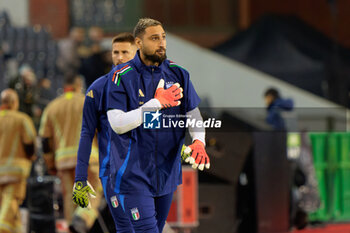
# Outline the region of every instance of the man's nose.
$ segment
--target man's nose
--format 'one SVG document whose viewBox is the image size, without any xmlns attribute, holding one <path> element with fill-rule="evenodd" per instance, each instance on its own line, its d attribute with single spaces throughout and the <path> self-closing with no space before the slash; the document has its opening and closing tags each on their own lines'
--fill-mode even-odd
<svg viewBox="0 0 350 233">
<path fill-rule="evenodd" d="M 163 39 L 163 37 L 160 41 L 160 47 L 165 48 L 166 46 L 166 39 Z"/>
<path fill-rule="evenodd" d="M 119 62 L 120 60 L 122 62 L 124 57 L 121 55 L 120 54 L 117 58 Z"/>
</svg>

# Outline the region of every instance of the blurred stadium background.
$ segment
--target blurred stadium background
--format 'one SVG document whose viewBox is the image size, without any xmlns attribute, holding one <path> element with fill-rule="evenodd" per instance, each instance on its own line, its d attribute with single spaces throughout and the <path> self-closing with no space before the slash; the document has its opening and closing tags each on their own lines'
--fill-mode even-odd
<svg viewBox="0 0 350 233">
<path fill-rule="evenodd" d="M 111 38 L 119 32 L 131 31 L 140 17 L 150 17 L 162 21 L 167 32 L 167 56 L 187 69 L 202 100 L 201 109 L 205 117 L 216 117 L 224 122 L 222 130 L 207 132 L 207 149 L 212 161 L 211 170 L 197 173 L 190 169 L 185 171 L 183 187 L 177 191 L 168 221 L 176 232 L 220 233 L 241 232 L 248 233 L 321 232 L 350 232 L 350 134 L 348 130 L 348 122 L 350 67 L 350 1 L 345 0 L 113 0 L 0 0 L 0 90 L 19 84 L 26 68 L 33 70 L 27 92 L 37 96 L 31 99 L 26 95 L 20 100 L 30 106 L 29 112 L 38 127 L 41 111 L 49 100 L 62 93 L 62 71 L 58 64 L 60 53 L 58 44 L 69 37 L 69 30 L 75 27 L 85 28 L 86 34 L 92 26 L 103 29 L 103 37 L 100 43 L 100 52 L 110 51 Z M 28 182 L 28 197 L 22 208 L 25 229 L 29 229 L 30 223 L 38 224 L 30 232 L 44 232 L 44 223 L 56 222 L 57 232 L 65 232 L 57 178 L 40 179 L 44 174 L 39 161 Z M 283 118 L 288 122 L 292 122 L 291 133 L 272 131 L 265 121 L 266 113 L 263 96 L 264 91 L 271 86 L 277 88 L 283 96 L 294 99 L 295 110 Z M 88 49 L 79 54 L 81 63 L 91 67 L 101 65 L 90 59 L 93 53 Z M 82 45 L 89 49 L 93 40 L 85 35 Z M 317 189 L 317 195 L 308 195 L 306 189 L 311 187 Z M 187 205 L 185 199 L 190 197 L 195 200 L 195 205 Z M 97 221 L 96 226 L 91 232 L 102 232 Z M 299 169 L 304 182 L 298 183 Z M 111 225 L 110 219 L 104 215 L 103 220 Z M 104 65 L 111 66 L 106 58 Z M 35 202 L 39 196 L 45 198 Z M 86 86 L 92 80 L 86 79 Z"/>
</svg>

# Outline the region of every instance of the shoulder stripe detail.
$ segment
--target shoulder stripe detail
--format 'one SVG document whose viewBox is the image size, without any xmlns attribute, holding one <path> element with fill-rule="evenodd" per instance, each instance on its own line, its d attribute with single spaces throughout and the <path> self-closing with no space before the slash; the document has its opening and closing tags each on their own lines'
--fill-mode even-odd
<svg viewBox="0 0 350 233">
<path fill-rule="evenodd" d="M 117 73 L 124 69 L 131 66 L 128 65 L 126 65 L 120 69 L 115 71 L 113 75 L 112 81 L 114 82 L 115 78 Z"/>
<path fill-rule="evenodd" d="M 122 75 L 123 75 L 127 72 L 133 69 L 130 67 L 126 67 L 128 68 L 125 68 L 118 72 L 119 73 Z"/>
<path fill-rule="evenodd" d="M 180 66 L 174 62 L 173 61 L 169 61 L 169 67 L 177 67 L 183 69 L 187 71 L 186 69 L 181 66 Z"/>
<path fill-rule="evenodd" d="M 125 65 L 125 66 L 118 70 L 116 71 L 118 72 L 124 69 L 124 68 L 131 67 L 129 65 Z"/>
<path fill-rule="evenodd" d="M 116 74 L 118 71 L 115 71 L 113 75 L 112 82 L 114 82 Z"/>
<path fill-rule="evenodd" d="M 175 63 L 171 63 L 173 64 L 169 64 L 169 67 L 173 67 L 171 68 L 175 67 L 188 71 L 186 69 L 180 66 Z"/>
<path fill-rule="evenodd" d="M 127 65 L 127 66 L 124 67 L 119 70 L 118 70 L 114 73 L 112 81 L 119 86 L 120 84 L 120 76 L 124 75 L 128 72 L 132 70 L 132 67 L 131 67 Z"/>
</svg>

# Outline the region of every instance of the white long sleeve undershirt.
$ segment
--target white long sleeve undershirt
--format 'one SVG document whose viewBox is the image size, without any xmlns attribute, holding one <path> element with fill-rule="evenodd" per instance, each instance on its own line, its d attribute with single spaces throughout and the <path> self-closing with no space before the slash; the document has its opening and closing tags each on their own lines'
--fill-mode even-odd
<svg viewBox="0 0 350 233">
<path fill-rule="evenodd" d="M 108 110 L 107 113 L 108 120 L 113 130 L 118 134 L 123 134 L 131 130 L 136 128 L 142 124 L 143 123 L 142 118 L 142 109 L 146 109 L 150 111 L 154 111 L 159 110 L 161 109 L 161 105 L 159 101 L 157 99 L 153 98 L 140 107 L 134 110 L 127 112 L 125 112 L 121 110 L 116 109 Z"/>
<path fill-rule="evenodd" d="M 118 134 L 123 134 L 132 130 L 140 126 L 143 122 L 142 116 L 142 112 L 145 108 L 149 111 L 156 111 L 161 109 L 160 102 L 155 98 L 150 100 L 140 107 L 134 110 L 126 112 L 116 109 L 108 110 L 107 113 L 108 120 L 113 130 Z M 199 140 L 205 144 L 205 129 L 203 128 L 189 127 L 189 131 L 192 141 Z M 198 108 L 198 107 L 186 113 L 187 116 L 191 119 L 196 119 L 196 121 L 203 121 L 203 119 Z"/>
<path fill-rule="evenodd" d="M 189 127 L 189 132 L 193 142 L 196 140 L 200 140 L 205 146 L 205 128 L 203 127 L 199 128 L 193 127 Z M 196 108 L 186 113 L 189 119 L 196 119 L 196 121 L 203 121 L 203 119 L 199 110 L 197 106 Z"/>
</svg>

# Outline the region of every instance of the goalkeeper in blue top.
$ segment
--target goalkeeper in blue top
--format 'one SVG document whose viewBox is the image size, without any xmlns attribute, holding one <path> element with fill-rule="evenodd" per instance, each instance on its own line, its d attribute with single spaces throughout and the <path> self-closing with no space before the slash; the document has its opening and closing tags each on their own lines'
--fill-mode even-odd
<svg viewBox="0 0 350 233">
<path fill-rule="evenodd" d="M 87 90 L 83 111 L 83 120 L 76 167 L 75 184 L 73 190 L 73 202 L 82 207 L 87 207 L 89 204 L 89 195 L 94 195 L 94 191 L 87 181 L 88 180 L 87 173 L 92 140 L 97 128 L 98 136 L 100 173 L 99 174 L 107 203 L 114 220 L 118 232 L 134 232 L 129 220 L 125 215 L 114 192 L 110 187 L 108 177 L 109 173 L 109 165 L 110 147 L 111 133 L 105 109 L 104 93 L 103 91 L 108 78 L 107 74 L 96 80 Z M 136 52 L 136 47 L 134 42 L 134 38 L 131 33 L 121 33 L 112 39 L 112 58 L 114 65 L 122 64 L 133 58 Z"/>
<path fill-rule="evenodd" d="M 162 232 L 169 210 L 173 194 L 178 185 L 182 183 L 181 157 L 180 156 L 186 129 L 181 121 L 189 117 L 197 121 L 202 121 L 198 106 L 200 100 L 189 78 L 189 73 L 174 63 L 166 59 L 166 35 L 161 23 L 152 19 L 144 18 L 139 20 L 134 29 L 135 42 L 139 50 L 134 59 L 113 69 L 109 74 L 107 94 L 107 116 L 111 127 L 118 135 L 112 136 L 110 164 L 111 182 L 122 207 L 131 220 L 135 232 L 146 232 L 153 233 Z M 186 148 L 185 152 L 191 155 L 186 160 L 201 170 L 210 166 L 209 158 L 205 150 L 205 134 L 204 129 L 197 129 L 190 127 L 189 129 L 193 144 Z M 177 123 L 169 127 L 162 125 L 162 117 Z"/>
</svg>

